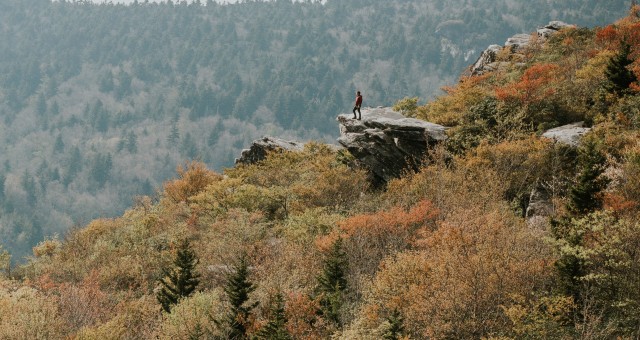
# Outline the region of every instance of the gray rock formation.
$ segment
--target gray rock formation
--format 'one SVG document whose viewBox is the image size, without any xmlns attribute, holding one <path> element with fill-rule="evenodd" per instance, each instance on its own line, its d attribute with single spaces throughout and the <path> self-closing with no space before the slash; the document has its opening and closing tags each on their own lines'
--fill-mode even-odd
<svg viewBox="0 0 640 340">
<path fill-rule="evenodd" d="M 570 124 L 551 129 L 543 133 L 542 136 L 546 138 L 553 139 L 559 142 L 567 144 L 573 146 L 577 146 L 580 140 L 583 135 L 590 131 L 590 128 L 585 128 L 583 122 L 578 122 L 576 123 Z"/>
<path fill-rule="evenodd" d="M 487 49 L 482 52 L 479 58 L 471 67 L 472 75 L 479 75 L 486 72 L 490 72 L 494 70 L 491 66 L 496 61 L 498 52 L 502 51 L 502 46 L 496 45 L 490 45 Z"/>
<path fill-rule="evenodd" d="M 531 192 L 528 205 L 526 211 L 526 216 L 528 225 L 534 227 L 539 227 L 543 229 L 547 222 L 549 216 L 554 214 L 554 207 L 551 193 L 549 188 L 542 185 L 537 185 Z M 583 122 L 578 122 L 547 130 L 542 136 L 570 146 L 577 147 L 583 135 L 591 129 L 583 126 Z"/>
<path fill-rule="evenodd" d="M 235 164 L 252 164 L 260 161 L 266 158 L 267 153 L 274 151 L 301 151 L 304 147 L 304 143 L 295 142 L 271 137 L 264 137 L 261 139 L 254 141 L 249 149 L 242 150 L 240 158 L 235 159 Z"/>
<path fill-rule="evenodd" d="M 565 23 L 561 21 L 551 21 L 549 24 L 543 27 L 537 29 L 538 38 L 539 37 L 546 39 L 561 29 L 568 27 L 574 27 L 576 26 Z"/>
<path fill-rule="evenodd" d="M 497 55 L 504 47 L 497 45 L 490 45 L 487 49 L 482 52 L 479 58 L 470 68 L 470 72 L 472 76 L 481 75 L 485 73 L 494 71 L 500 68 L 512 64 L 509 62 L 501 62 L 497 61 Z M 520 53 L 525 48 L 531 44 L 532 40 L 532 35 L 528 34 L 517 34 L 507 39 L 504 46 L 510 48 L 510 53 L 515 54 Z M 560 21 L 552 21 L 543 27 L 537 29 L 538 41 L 543 41 L 561 29 L 574 26 Z"/>
<path fill-rule="evenodd" d="M 525 214 L 527 219 L 529 220 L 534 218 L 551 216 L 554 212 L 554 208 L 552 203 L 552 199 L 551 195 L 548 190 L 542 187 L 538 187 L 531 191 L 528 205 Z"/>
<path fill-rule="evenodd" d="M 530 34 L 517 34 L 507 39 L 504 46 L 506 47 L 510 47 L 512 52 L 515 52 L 529 45 L 532 37 Z"/>
<path fill-rule="evenodd" d="M 340 125 L 340 131 L 341 135 L 338 140 L 339 144 L 346 148 L 356 159 L 359 164 L 370 171 L 374 185 L 381 185 L 394 178 L 398 178 L 407 170 L 417 170 L 419 166 L 426 157 L 429 147 L 446 140 L 445 127 L 413 118 L 408 118 L 389 108 L 366 108 L 362 110 L 362 120 L 353 120 L 351 114 L 338 115 L 337 120 Z"/>
</svg>

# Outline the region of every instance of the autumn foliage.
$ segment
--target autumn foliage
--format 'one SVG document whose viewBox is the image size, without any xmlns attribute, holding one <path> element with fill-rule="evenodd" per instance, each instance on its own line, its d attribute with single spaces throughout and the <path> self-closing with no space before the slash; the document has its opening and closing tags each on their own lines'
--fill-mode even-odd
<svg viewBox="0 0 640 340">
<path fill-rule="evenodd" d="M 630 70 L 638 74 L 638 7 L 630 16 L 602 29 L 567 28 L 546 39 L 534 39 L 534 45 L 515 56 L 508 48 L 499 53 L 502 67 L 478 77 L 469 77 L 446 89 L 446 94 L 415 110 L 415 116 L 449 124 L 449 140 L 430 150 L 428 162 L 379 188 L 369 187 L 366 170 L 359 168 L 347 151 L 311 142 L 301 152 L 273 152 L 257 164 L 239 165 L 219 175 L 197 162 L 186 163 L 153 197 L 142 197 L 120 217 L 98 219 L 67 233 L 40 241 L 26 265 L 9 266 L 9 255 L 2 251 L 3 267 L 0 273 L 0 339 L 154 339 L 227 338 L 235 327 L 246 338 L 277 337 L 299 339 L 533 339 L 556 338 L 567 339 L 636 338 L 640 337 L 640 256 L 640 143 L 640 96 L 634 91 L 608 91 L 610 66 L 625 41 L 629 44 Z M 197 286 L 164 310 L 156 298 L 168 268 L 183 270 L 171 263 L 179 240 L 188 240 L 194 260 L 188 271 L 200 280 Z M 592 129 L 573 144 L 542 137 L 543 130 L 583 120 Z M 242 300 L 235 299 L 229 278 L 241 272 Z M 241 271 L 233 266 L 240 253 L 246 261 Z M 597 153 L 585 146 L 598 144 Z M 583 161 L 597 155 L 597 162 Z"/>
<path fill-rule="evenodd" d="M 559 66 L 554 64 L 536 64 L 527 69 L 521 77 L 518 82 L 509 85 L 505 87 L 500 87 L 496 88 L 496 97 L 501 100 L 506 101 L 515 101 L 524 106 L 532 105 L 554 94 L 555 93 L 554 84 L 557 79 Z"/>
<path fill-rule="evenodd" d="M 203 163 L 195 162 L 190 162 L 177 169 L 178 177 L 180 178 L 167 182 L 164 186 L 164 193 L 167 198 L 175 202 L 186 202 L 187 199 L 203 190 L 206 186 L 216 181 L 221 179 L 221 176 L 206 168 L 206 167 Z"/>
</svg>

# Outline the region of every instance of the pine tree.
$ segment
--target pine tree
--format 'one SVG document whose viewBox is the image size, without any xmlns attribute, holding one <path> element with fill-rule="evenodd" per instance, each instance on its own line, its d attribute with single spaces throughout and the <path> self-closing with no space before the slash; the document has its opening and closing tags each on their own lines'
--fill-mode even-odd
<svg viewBox="0 0 640 340">
<path fill-rule="evenodd" d="M 563 248 L 576 249 L 580 247 L 583 241 L 583 234 L 575 232 L 570 220 L 565 218 L 560 220 L 552 220 L 551 229 L 554 236 L 562 246 L 560 250 L 562 254 L 554 264 L 557 272 L 558 286 L 563 294 L 572 297 L 574 302 L 581 306 L 582 303 L 582 292 L 583 290 L 582 279 L 586 274 L 584 259 L 577 255 L 572 251 L 562 251 Z"/>
<path fill-rule="evenodd" d="M 602 207 L 601 195 L 601 191 L 605 189 L 609 181 L 606 177 L 601 176 L 603 172 L 606 159 L 599 149 L 596 141 L 590 139 L 586 139 L 579 152 L 578 158 L 579 174 L 576 182 L 570 190 L 570 200 L 568 208 L 575 215 L 586 214 Z"/>
<path fill-rule="evenodd" d="M 228 328 L 228 339 L 247 339 L 247 322 L 252 309 L 256 307 L 257 303 L 248 304 L 249 294 L 254 291 L 256 287 L 248 280 L 249 272 L 248 268 L 249 264 L 247 254 L 242 254 L 237 264 L 234 265 L 233 270 L 227 278 L 224 290 L 228 298 L 230 305 L 230 309 L 225 316 L 224 322 Z"/>
<path fill-rule="evenodd" d="M 183 240 L 179 245 L 177 251 L 176 256 L 173 262 L 173 267 L 169 270 L 163 268 L 164 278 L 159 280 L 161 287 L 156 296 L 162 306 L 163 310 L 169 313 L 173 305 L 178 303 L 180 299 L 190 296 L 195 290 L 199 283 L 199 274 L 195 273 L 195 268 L 198 262 L 198 258 L 192 249 L 188 240 Z"/>
<path fill-rule="evenodd" d="M 61 134 L 57 134 L 59 135 L 57 136 L 54 144 L 54 153 L 59 153 L 64 151 L 64 143 Z"/>
<path fill-rule="evenodd" d="M 591 138 L 586 138 L 578 151 L 578 165 L 579 173 L 575 183 L 569 190 L 569 202 L 567 207 L 573 218 L 588 214 L 602 207 L 601 193 L 610 181 L 603 175 L 606 159 L 600 150 L 597 141 Z M 582 279 L 586 274 L 584 259 L 573 251 L 564 251 L 554 264 L 558 273 L 558 284 L 564 294 L 571 296 L 578 305 L 582 304 L 583 283 Z M 576 230 L 568 215 L 563 218 L 551 220 L 551 229 L 554 236 L 562 246 L 577 249 L 582 246 L 584 234 Z"/>
<path fill-rule="evenodd" d="M 257 335 L 257 339 L 280 340 L 288 340 L 292 339 L 285 326 L 287 322 L 284 306 L 284 299 L 281 293 L 278 293 L 271 305 L 270 310 L 270 319 L 266 325 L 261 328 Z"/>
<path fill-rule="evenodd" d="M 172 126 L 170 133 L 167 139 L 168 142 L 170 146 L 175 146 L 180 137 L 179 128 L 178 130 L 177 124 L 174 123 Z"/>
<path fill-rule="evenodd" d="M 402 316 L 398 310 L 394 309 L 391 313 L 386 319 L 388 326 L 386 331 L 383 335 L 383 339 L 388 340 L 397 340 L 401 338 L 403 334 L 404 330 L 404 326 L 403 324 L 404 320 Z"/>
<path fill-rule="evenodd" d="M 635 74 L 627 67 L 634 61 L 629 59 L 631 52 L 631 45 L 625 41 L 623 41 L 620 49 L 616 55 L 610 59 L 606 69 L 605 74 L 608 80 L 606 87 L 608 91 L 619 95 L 627 91 L 631 83 L 637 80 Z"/>
<path fill-rule="evenodd" d="M 6 177 L 4 174 L 0 173 L 0 200 L 1 202 L 4 198 L 5 184 Z"/>
<path fill-rule="evenodd" d="M 346 254 L 342 248 L 342 238 L 335 241 L 323 262 L 323 273 L 317 278 L 319 283 L 318 291 L 321 295 L 320 303 L 323 315 L 329 320 L 340 326 L 341 325 L 340 312 L 343 302 L 343 295 L 347 287 L 346 273 L 348 264 Z"/>
</svg>

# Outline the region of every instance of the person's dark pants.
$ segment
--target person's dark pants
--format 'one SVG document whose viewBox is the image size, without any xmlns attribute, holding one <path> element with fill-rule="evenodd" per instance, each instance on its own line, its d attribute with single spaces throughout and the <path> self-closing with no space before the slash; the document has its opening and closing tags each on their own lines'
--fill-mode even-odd
<svg viewBox="0 0 640 340">
<path fill-rule="evenodd" d="M 356 110 L 357 110 L 359 115 L 358 118 L 359 119 L 361 119 L 361 115 L 360 106 L 354 106 L 353 111 L 354 118 L 356 118 Z"/>
</svg>

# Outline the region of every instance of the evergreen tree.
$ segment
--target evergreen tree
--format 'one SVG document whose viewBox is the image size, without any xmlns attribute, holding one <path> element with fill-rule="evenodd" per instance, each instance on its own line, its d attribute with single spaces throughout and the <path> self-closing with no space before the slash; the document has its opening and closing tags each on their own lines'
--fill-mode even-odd
<svg viewBox="0 0 640 340">
<path fill-rule="evenodd" d="M 38 199 L 36 189 L 36 184 L 35 180 L 28 170 L 25 171 L 22 177 L 21 184 L 23 189 L 26 193 L 27 199 L 27 203 L 32 207 L 36 205 Z"/>
<path fill-rule="evenodd" d="M 132 131 L 130 131 L 127 136 L 126 146 L 127 150 L 131 153 L 136 153 L 137 151 L 137 138 L 136 134 Z"/>
<path fill-rule="evenodd" d="M 270 321 L 264 326 L 263 326 L 257 334 L 257 339 L 280 340 L 288 340 L 292 339 L 285 326 L 287 322 L 284 306 L 284 299 L 281 293 L 278 293 L 275 298 L 270 307 Z"/>
<path fill-rule="evenodd" d="M 65 147 L 61 134 L 57 134 L 59 135 L 57 136 L 54 144 L 54 153 L 59 153 L 63 151 L 64 151 L 64 147 Z"/>
<path fill-rule="evenodd" d="M 195 253 L 192 249 L 188 240 L 183 240 L 178 246 L 176 256 L 173 262 L 173 268 L 169 269 L 163 269 L 164 278 L 159 280 L 161 287 L 156 296 L 162 306 L 163 310 L 169 313 L 173 305 L 178 303 L 180 299 L 190 296 L 195 290 L 199 283 L 199 274 L 195 273 L 195 268 L 198 263 L 198 259 Z"/>
<path fill-rule="evenodd" d="M 583 241 L 583 233 L 577 232 L 568 218 L 557 220 L 553 219 L 551 222 L 551 230 L 559 245 L 562 254 L 554 264 L 556 270 L 558 274 L 558 286 L 562 294 L 572 297 L 574 302 L 581 306 L 582 300 L 582 293 L 583 289 L 581 279 L 586 273 L 584 259 L 576 254 L 576 252 L 568 251 L 562 251 L 566 247 L 573 249 L 579 248 Z"/>
<path fill-rule="evenodd" d="M 603 172 L 606 159 L 599 149 L 597 142 L 591 139 L 585 139 L 583 146 L 580 148 L 578 158 L 579 174 L 575 184 L 570 190 L 570 194 L 569 211 L 576 215 L 589 213 L 602 207 L 601 195 L 601 191 L 605 189 L 609 181 L 606 177 L 601 176 Z"/>
<path fill-rule="evenodd" d="M 230 309 L 223 320 L 228 328 L 228 339 L 247 339 L 247 322 L 252 309 L 257 306 L 257 302 L 250 304 L 248 302 L 250 293 L 254 291 L 256 287 L 249 281 L 248 258 L 247 254 L 242 254 L 238 262 L 234 266 L 232 271 L 227 278 L 224 290 L 228 298 L 230 305 Z"/>
<path fill-rule="evenodd" d="M 383 335 L 383 339 L 388 340 L 397 340 L 401 338 L 403 334 L 404 330 L 404 326 L 403 324 L 404 320 L 402 316 L 398 310 L 394 309 L 390 315 L 386 319 L 388 326 L 386 331 Z"/>
<path fill-rule="evenodd" d="M 568 210 L 574 216 L 586 215 L 602 207 L 601 193 L 610 181 L 602 175 L 606 159 L 600 150 L 597 141 L 592 138 L 585 138 L 583 144 L 578 151 L 578 167 L 579 173 L 575 184 L 570 188 Z M 585 261 L 583 257 L 572 251 L 564 251 L 554 265 L 558 273 L 558 284 L 563 294 L 570 295 L 579 306 L 583 303 L 583 284 L 582 279 L 586 274 Z M 551 220 L 551 229 L 554 236 L 561 246 L 576 249 L 582 246 L 584 233 L 576 229 L 571 219 L 566 217 Z"/>
<path fill-rule="evenodd" d="M 94 157 L 93 161 L 90 175 L 92 180 L 96 183 L 98 188 L 102 188 L 105 184 L 109 178 L 111 170 L 113 166 L 113 161 L 110 152 L 105 155 L 99 153 Z"/>
<path fill-rule="evenodd" d="M 321 295 L 320 305 L 322 314 L 329 320 L 340 326 L 341 324 L 340 312 L 343 302 L 343 295 L 347 287 L 346 273 L 348 264 L 346 254 L 342 248 L 342 238 L 335 241 L 326 257 L 323 261 L 323 270 L 321 275 L 317 278 L 319 284 L 318 291 Z"/>
<path fill-rule="evenodd" d="M 170 133 L 167 139 L 168 142 L 170 146 L 175 146 L 180 137 L 179 128 L 178 130 L 177 124 L 174 123 L 172 126 Z"/>
<path fill-rule="evenodd" d="M 619 95 L 624 93 L 629 88 L 630 84 L 637 80 L 635 74 L 627 67 L 634 61 L 629 58 L 631 51 L 631 45 L 625 41 L 622 44 L 620 49 L 616 55 L 610 59 L 605 72 L 608 82 L 606 86 L 608 91 Z"/>
<path fill-rule="evenodd" d="M 76 175 L 82 171 L 83 165 L 83 159 L 82 155 L 78 146 L 74 146 L 72 150 L 71 149 L 71 154 L 67 163 L 67 167 L 65 173 L 63 181 L 64 186 L 66 187 L 75 179 Z"/>
<path fill-rule="evenodd" d="M 4 199 L 5 183 L 6 177 L 4 174 L 0 173 L 0 201 Z"/>
</svg>

